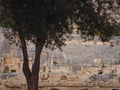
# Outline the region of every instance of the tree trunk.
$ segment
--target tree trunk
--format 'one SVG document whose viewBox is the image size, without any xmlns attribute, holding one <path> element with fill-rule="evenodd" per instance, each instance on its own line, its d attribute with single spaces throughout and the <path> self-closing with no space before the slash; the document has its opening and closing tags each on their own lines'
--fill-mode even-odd
<svg viewBox="0 0 120 90">
<path fill-rule="evenodd" d="M 28 55 L 26 43 L 22 30 L 18 30 L 19 38 L 20 36 L 22 50 L 23 54 L 23 72 L 25 76 L 27 83 L 27 90 L 38 90 L 38 86 L 39 76 L 40 62 L 40 55 L 44 45 L 46 37 L 45 36 L 43 37 L 37 37 L 36 40 L 35 47 L 36 45 L 35 50 L 35 57 L 34 62 L 32 68 L 32 70 L 30 70 L 29 65 Z"/>
<path fill-rule="evenodd" d="M 26 77 L 27 83 L 27 90 L 38 90 L 38 84 L 39 78 L 39 74 L 40 60 L 40 55 L 41 51 L 39 51 L 41 49 L 39 48 L 37 49 L 39 52 L 36 52 L 35 54 L 35 58 L 34 63 L 32 68 L 31 75 L 28 77 Z"/>
<path fill-rule="evenodd" d="M 38 85 L 37 87 L 38 83 L 35 79 L 33 84 L 33 81 L 29 82 L 28 85 L 28 89 L 26 90 L 38 90 Z"/>
<path fill-rule="evenodd" d="M 39 75 L 35 76 L 31 76 L 33 77 L 29 78 L 29 81 L 27 81 L 27 90 L 38 90 L 38 82 L 39 78 L 38 80 Z"/>
</svg>

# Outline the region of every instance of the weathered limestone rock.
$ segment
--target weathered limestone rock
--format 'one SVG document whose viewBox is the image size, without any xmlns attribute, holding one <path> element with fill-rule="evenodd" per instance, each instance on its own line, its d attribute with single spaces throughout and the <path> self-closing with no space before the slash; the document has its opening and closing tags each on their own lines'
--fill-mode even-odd
<svg viewBox="0 0 120 90">
<path fill-rule="evenodd" d="M 4 85 L 8 88 L 21 88 L 21 84 L 19 83 L 8 83 Z"/>
<path fill-rule="evenodd" d="M 0 85 L 0 90 L 6 90 L 6 87 L 4 85 Z"/>
</svg>

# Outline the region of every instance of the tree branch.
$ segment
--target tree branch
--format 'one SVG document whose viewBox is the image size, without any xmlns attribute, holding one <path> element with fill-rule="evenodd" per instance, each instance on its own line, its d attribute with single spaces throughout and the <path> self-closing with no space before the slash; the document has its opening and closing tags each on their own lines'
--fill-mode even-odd
<svg viewBox="0 0 120 90">
<path fill-rule="evenodd" d="M 32 69 L 32 74 L 36 74 L 34 75 L 39 74 L 40 62 L 40 55 L 44 46 L 45 42 L 46 37 L 45 39 L 45 37 L 41 38 L 37 38 L 36 41 L 35 55 L 34 63 Z"/>
<path fill-rule="evenodd" d="M 21 42 L 21 44 L 23 55 L 23 73 L 25 74 L 26 78 L 29 78 L 31 74 L 29 66 L 28 55 L 27 51 L 26 42 L 24 38 L 22 30 L 18 30 L 19 37 Z"/>
</svg>

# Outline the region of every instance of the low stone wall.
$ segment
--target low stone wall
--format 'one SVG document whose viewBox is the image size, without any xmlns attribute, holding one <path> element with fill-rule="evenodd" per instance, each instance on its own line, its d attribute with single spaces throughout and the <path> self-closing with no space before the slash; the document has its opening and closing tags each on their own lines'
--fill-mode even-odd
<svg viewBox="0 0 120 90">
<path fill-rule="evenodd" d="M 54 85 L 43 85 L 45 86 L 41 85 L 39 86 L 39 90 L 120 90 L 120 86 L 86 86 L 72 85 L 58 85 L 60 86 Z M 7 84 L 5 85 L 0 85 L 0 90 L 27 90 L 26 86 L 28 85 L 24 84 Z"/>
</svg>

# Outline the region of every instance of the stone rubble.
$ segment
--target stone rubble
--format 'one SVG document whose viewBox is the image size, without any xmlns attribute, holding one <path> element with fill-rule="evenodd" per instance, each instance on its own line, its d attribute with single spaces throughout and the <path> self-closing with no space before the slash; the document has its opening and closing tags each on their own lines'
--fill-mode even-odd
<svg viewBox="0 0 120 90">
<path fill-rule="evenodd" d="M 57 86 L 62 87 L 72 87 L 70 86 L 77 87 L 97 87 L 95 86 L 104 87 L 111 87 L 116 88 L 114 87 L 120 88 L 120 69 L 119 71 L 120 65 L 115 65 L 111 67 L 107 67 L 103 69 L 103 74 L 98 75 L 98 70 L 102 68 L 97 67 L 93 67 L 84 69 L 84 71 L 70 75 L 62 76 L 58 74 L 56 75 L 52 75 L 47 78 L 48 79 L 43 79 L 43 81 L 40 77 L 39 83 L 39 87 L 59 87 Z M 0 90 L 7 90 L 4 88 L 17 88 L 21 90 L 22 90 L 24 84 L 25 86 L 26 84 L 25 78 L 23 74 L 21 74 L 15 77 L 12 77 L 4 80 L 0 80 Z M 109 71 L 114 68 L 115 69 L 116 67 L 116 72 L 114 73 Z"/>
</svg>

